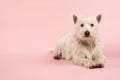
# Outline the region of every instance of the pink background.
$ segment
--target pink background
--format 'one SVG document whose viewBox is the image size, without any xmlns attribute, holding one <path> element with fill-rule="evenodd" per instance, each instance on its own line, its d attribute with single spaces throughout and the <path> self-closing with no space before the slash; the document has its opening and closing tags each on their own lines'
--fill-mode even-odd
<svg viewBox="0 0 120 80">
<path fill-rule="evenodd" d="M 104 78 L 113 80 L 114 79 L 118 80 L 119 78 L 120 80 L 119 72 L 120 74 L 120 62 L 119 64 L 120 58 L 120 48 L 119 50 L 120 44 L 120 23 L 119 25 L 120 17 L 120 1 L 118 0 L 0 0 L 0 80 L 41 80 L 39 79 L 47 80 L 51 80 L 58 79 L 63 80 L 84 79 L 99 80 L 103 80 Z M 98 14 L 102 14 L 102 19 L 101 23 L 100 30 L 99 30 L 102 41 L 104 45 L 104 54 L 106 55 L 107 59 L 106 67 L 102 69 L 89 70 L 72 64 L 72 63 L 65 61 L 56 61 L 52 59 L 52 53 L 49 53 L 48 50 L 54 47 L 59 39 L 64 35 L 68 33 L 73 31 L 73 27 L 72 14 L 74 13 L 80 16 L 84 15 L 88 15 L 97 16 Z"/>
</svg>

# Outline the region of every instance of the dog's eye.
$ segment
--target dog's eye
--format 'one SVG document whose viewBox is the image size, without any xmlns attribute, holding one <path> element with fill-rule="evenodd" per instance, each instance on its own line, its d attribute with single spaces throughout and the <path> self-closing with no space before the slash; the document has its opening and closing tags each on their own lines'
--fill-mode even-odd
<svg viewBox="0 0 120 80">
<path fill-rule="evenodd" d="M 92 28 L 94 25 L 94 24 L 90 24 Z"/>
<path fill-rule="evenodd" d="M 84 24 L 79 25 L 82 27 L 84 27 Z"/>
</svg>

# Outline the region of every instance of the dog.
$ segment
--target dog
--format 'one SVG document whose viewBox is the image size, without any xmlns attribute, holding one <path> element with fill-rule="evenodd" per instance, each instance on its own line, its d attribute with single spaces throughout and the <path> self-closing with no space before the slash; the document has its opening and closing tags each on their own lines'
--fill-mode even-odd
<svg viewBox="0 0 120 80">
<path fill-rule="evenodd" d="M 105 64 L 105 56 L 103 54 L 102 49 L 102 45 L 98 34 L 98 30 L 101 20 L 102 17 L 101 14 L 100 14 L 96 16 L 76 16 L 74 13 L 73 17 L 74 27 L 74 32 L 70 34 L 66 35 L 62 38 L 60 40 L 57 45 L 54 49 L 54 59 L 60 60 L 58 59 L 64 59 L 73 61 L 74 64 L 80 65 L 87 68 L 91 69 L 96 68 L 103 68 Z"/>
</svg>

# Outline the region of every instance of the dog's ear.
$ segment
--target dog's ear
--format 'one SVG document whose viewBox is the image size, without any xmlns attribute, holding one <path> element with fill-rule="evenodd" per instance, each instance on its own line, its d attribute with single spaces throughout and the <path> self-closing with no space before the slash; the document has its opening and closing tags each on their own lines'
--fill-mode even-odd
<svg viewBox="0 0 120 80">
<path fill-rule="evenodd" d="M 77 17 L 74 13 L 73 16 L 73 20 L 75 25 L 76 23 L 78 18 Z"/>
<path fill-rule="evenodd" d="M 100 23 L 102 16 L 100 13 L 96 18 L 98 22 L 99 23 Z"/>
</svg>

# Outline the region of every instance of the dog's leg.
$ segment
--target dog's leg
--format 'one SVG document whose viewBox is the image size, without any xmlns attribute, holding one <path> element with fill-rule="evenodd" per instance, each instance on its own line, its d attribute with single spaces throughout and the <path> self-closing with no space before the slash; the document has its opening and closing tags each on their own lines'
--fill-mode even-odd
<svg viewBox="0 0 120 80">
<path fill-rule="evenodd" d="M 65 58 L 67 60 L 71 60 L 72 56 L 71 55 L 70 48 L 68 46 L 65 50 L 67 51 L 63 52 L 63 58 Z"/>
<path fill-rule="evenodd" d="M 58 60 L 62 58 L 62 53 L 57 53 L 54 55 L 54 59 Z"/>
<path fill-rule="evenodd" d="M 58 60 L 62 58 L 62 52 L 58 46 L 57 46 L 54 51 L 54 59 Z"/>
<path fill-rule="evenodd" d="M 70 54 L 66 54 L 65 59 L 67 60 L 71 60 L 71 55 Z"/>
<path fill-rule="evenodd" d="M 92 59 L 95 63 L 96 68 L 103 68 L 105 63 L 105 59 L 103 54 L 101 53 L 103 52 L 98 52 L 98 53 L 93 55 L 92 58 Z"/>
<path fill-rule="evenodd" d="M 91 69 L 95 68 L 94 65 L 93 61 L 86 56 L 80 55 L 82 56 L 77 56 L 77 55 L 73 57 L 73 61 L 74 63 L 85 67 Z"/>
</svg>

